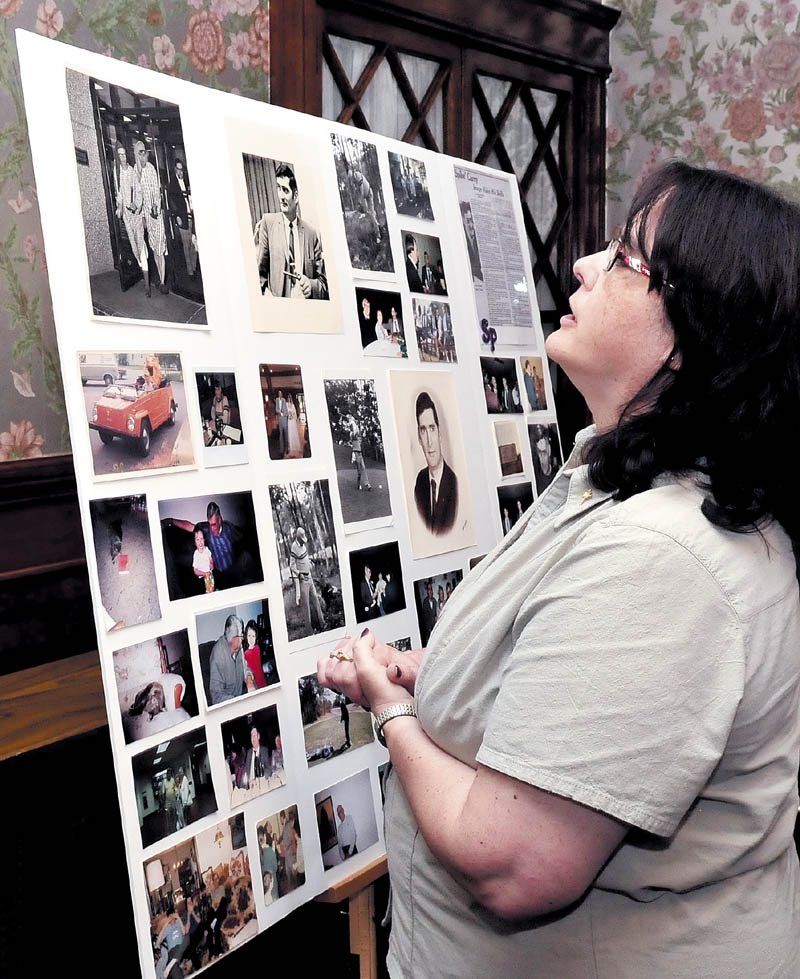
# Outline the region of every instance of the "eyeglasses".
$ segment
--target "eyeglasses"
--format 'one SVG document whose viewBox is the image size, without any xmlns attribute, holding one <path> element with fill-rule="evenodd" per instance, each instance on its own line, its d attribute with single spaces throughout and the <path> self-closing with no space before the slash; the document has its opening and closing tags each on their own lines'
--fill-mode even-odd
<svg viewBox="0 0 800 979">
<path fill-rule="evenodd" d="M 651 274 L 651 270 L 649 266 L 641 260 L 628 254 L 624 250 L 621 240 L 617 239 L 612 239 L 607 247 L 605 271 L 610 272 L 616 263 L 620 261 L 626 266 L 636 272 L 650 278 Z"/>
</svg>

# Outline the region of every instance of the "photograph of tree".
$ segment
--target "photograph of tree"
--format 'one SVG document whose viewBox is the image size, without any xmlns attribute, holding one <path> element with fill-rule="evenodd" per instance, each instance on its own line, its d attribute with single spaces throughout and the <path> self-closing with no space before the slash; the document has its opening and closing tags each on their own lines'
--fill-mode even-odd
<svg viewBox="0 0 800 979">
<path fill-rule="evenodd" d="M 317 480 L 271 485 L 269 489 L 279 561 L 283 600 L 289 641 L 293 641 L 342 627 L 345 623 L 342 599 L 338 549 L 334 529 L 328 480 Z"/>
</svg>

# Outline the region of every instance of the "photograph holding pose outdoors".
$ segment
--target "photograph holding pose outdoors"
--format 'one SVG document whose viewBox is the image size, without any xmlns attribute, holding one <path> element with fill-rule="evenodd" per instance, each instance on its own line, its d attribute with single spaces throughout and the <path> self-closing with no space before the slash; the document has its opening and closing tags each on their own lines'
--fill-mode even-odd
<svg viewBox="0 0 800 979">
<path fill-rule="evenodd" d="M 299 365 L 283 364 L 260 364 L 259 369 L 264 417 L 267 435 L 269 457 L 274 460 L 310 458 L 311 450 L 308 429 L 306 403 L 301 369 Z"/>
<path fill-rule="evenodd" d="M 331 140 L 341 205 L 351 263 L 355 270 L 392 273 L 394 266 L 390 244 L 377 150 L 374 144 L 352 137 L 331 133 Z"/>
<path fill-rule="evenodd" d="M 288 636 L 291 642 L 343 627 L 344 619 L 338 551 L 327 479 L 274 485 L 269 487 Z"/>
<path fill-rule="evenodd" d="M 266 817 L 256 824 L 259 849 L 264 903 L 268 906 L 305 884 L 305 864 L 301 828 L 296 804 L 292 805 Z"/>
<path fill-rule="evenodd" d="M 364 521 L 384 518 L 387 523 L 392 514 L 391 504 L 386 474 L 383 439 L 373 379 L 364 378 L 325 379 L 324 383 L 336 468 L 338 486 L 345 532 Z"/>
<path fill-rule="evenodd" d="M 434 216 L 430 199 L 425 162 L 391 151 L 388 154 L 390 172 L 397 213 L 426 220 L 433 220 Z"/>
<path fill-rule="evenodd" d="M 87 253 L 92 304 L 94 315 L 204 326 L 207 321 L 189 170 L 185 152 L 179 106 L 67 69 L 66 80 L 75 147 Z"/>
<path fill-rule="evenodd" d="M 345 751 L 358 748 L 373 741 L 372 716 L 359 705 L 319 684 L 316 674 L 298 678 L 298 689 L 302 719 L 307 763 L 309 767 L 338 756 Z"/>
<path fill-rule="evenodd" d="M 353 551 L 348 554 L 356 617 L 358 623 L 381 617 L 406 608 L 405 595 L 398 543 L 394 541 Z"/>
<path fill-rule="evenodd" d="M 361 287 L 356 287 L 355 298 L 362 347 L 366 356 L 377 356 L 399 358 L 407 357 L 406 341 L 402 319 L 401 295 L 397 292 Z"/>
</svg>

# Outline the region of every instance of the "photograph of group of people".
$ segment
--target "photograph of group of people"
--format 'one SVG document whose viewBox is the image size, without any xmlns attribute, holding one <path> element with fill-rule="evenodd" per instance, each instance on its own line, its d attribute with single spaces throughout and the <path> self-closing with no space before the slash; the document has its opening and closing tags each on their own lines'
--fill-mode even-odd
<svg viewBox="0 0 800 979">
<path fill-rule="evenodd" d="M 229 774 L 228 785 L 231 809 L 262 795 L 286 784 L 286 778 L 277 707 L 271 705 L 221 724 L 221 736 Z"/>
<path fill-rule="evenodd" d="M 391 180 L 397 213 L 404 215 L 432 221 L 434 216 L 429 193 L 427 172 L 424 161 L 412 158 L 399 153 L 389 151 L 388 155 Z"/>
<path fill-rule="evenodd" d="M 350 551 L 349 558 L 356 619 L 359 623 L 400 611 L 406 607 L 401 563 L 398 545 L 396 541 Z"/>
<path fill-rule="evenodd" d="M 239 814 L 214 825 L 145 861 L 143 869 L 149 904 L 151 950 L 157 976 L 173 978 L 190 975 L 206 966 L 255 935 L 258 930 L 243 815 Z"/>
<path fill-rule="evenodd" d="M 66 82 L 76 155 L 78 180 L 84 224 L 92 307 L 95 315 L 199 325 L 206 325 L 205 301 L 191 184 L 178 105 L 67 69 Z"/>
<path fill-rule="evenodd" d="M 520 360 L 527 403 L 528 412 L 544 411 L 548 408 L 544 375 L 544 368 L 542 358 L 535 356 L 521 356 Z"/>
<path fill-rule="evenodd" d="M 457 362 L 456 350 L 451 312 L 449 303 L 436 301 L 412 299 L 413 318 L 420 360 L 424 363 L 443 363 L 452 364 Z"/>
<path fill-rule="evenodd" d="M 374 806 L 370 771 L 365 769 L 315 794 L 315 803 L 317 815 L 317 826 L 322 854 L 323 866 L 328 869 L 346 861 L 376 843 L 378 839 L 378 832 Z"/>
<path fill-rule="evenodd" d="M 430 576 L 414 582 L 414 592 L 420 635 L 421 647 L 426 647 L 431 633 L 453 591 L 463 578 L 463 570 L 455 569 L 449 572 Z"/>
<path fill-rule="evenodd" d="M 497 487 L 498 504 L 502 530 L 504 535 L 509 532 L 532 504 L 534 499 L 532 484 L 528 480 Z"/>
<path fill-rule="evenodd" d="M 293 364 L 269 364 L 261 363 L 259 367 L 260 384 L 269 455 L 270 459 L 277 461 L 288 459 L 310 458 L 311 454 L 311 445 L 308 427 L 304 387 L 301 366 Z"/>
<path fill-rule="evenodd" d="M 483 388 L 487 412 L 491 414 L 506 413 L 522 413 L 524 409 L 522 403 L 514 358 L 508 357 L 480 357 L 482 376 Z"/>
<path fill-rule="evenodd" d="M 259 862 L 262 881 L 264 903 L 268 906 L 305 884 L 305 861 L 300 821 L 296 805 L 292 805 L 266 817 L 257 824 L 257 834 L 259 850 Z"/>
<path fill-rule="evenodd" d="M 373 741 L 373 727 L 370 713 L 341 694 L 320 685 L 315 673 L 298 678 L 298 686 L 307 764 L 311 767 L 329 759 L 337 757 L 345 751 L 358 748 Z"/>
<path fill-rule="evenodd" d="M 421 293 L 442 296 L 448 296 L 446 280 L 439 237 L 408 231 L 401 232 L 406 258 L 406 273 L 409 290 L 413 293 Z"/>
<path fill-rule="evenodd" d="M 365 355 L 398 358 L 407 358 L 406 338 L 403 327 L 401 298 L 400 293 L 379 289 L 356 287 L 355 296 L 362 348 Z"/>
</svg>

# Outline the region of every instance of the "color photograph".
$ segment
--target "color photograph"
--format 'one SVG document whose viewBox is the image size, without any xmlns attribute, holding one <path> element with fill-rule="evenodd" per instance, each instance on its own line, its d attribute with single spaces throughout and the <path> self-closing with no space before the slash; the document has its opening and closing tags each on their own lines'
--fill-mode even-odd
<svg viewBox="0 0 800 979">
<path fill-rule="evenodd" d="M 401 293 L 361 287 L 354 289 L 360 333 L 361 343 L 365 356 L 374 356 L 398 358 L 407 358 L 406 340 L 402 320 Z"/>
<path fill-rule="evenodd" d="M 89 282 L 94 315 L 204 327 L 207 322 L 197 230 L 191 192 L 191 173 L 184 146 L 179 107 L 166 101 L 67 69 L 66 84 L 74 141 L 89 272 Z"/>
<path fill-rule="evenodd" d="M 394 264 L 390 244 L 377 150 L 374 144 L 352 137 L 331 133 L 332 149 L 348 248 L 353 269 L 369 272 L 394 273 Z"/>
<path fill-rule="evenodd" d="M 444 296 L 448 295 L 445 272 L 443 264 L 440 241 L 438 237 L 402 230 L 401 235 L 406 261 L 406 275 L 410 292 Z"/>
<path fill-rule="evenodd" d="M 305 862 L 300 821 L 296 805 L 291 805 L 267 817 L 256 824 L 259 852 L 264 904 L 268 906 L 305 884 Z"/>
<path fill-rule="evenodd" d="M 125 741 L 130 743 L 163 731 L 198 715 L 199 709 L 190 652 L 189 638 L 186 628 L 113 651 L 113 662 Z"/>
<path fill-rule="evenodd" d="M 522 446 L 519 426 L 516 420 L 496 420 L 494 424 L 494 436 L 497 447 L 500 472 L 502 477 L 509 477 L 523 473 Z"/>
<path fill-rule="evenodd" d="M 220 727 L 223 749 L 228 770 L 228 785 L 231 809 L 285 785 L 287 780 L 285 771 L 277 708 L 271 705 L 222 723 Z"/>
<path fill-rule="evenodd" d="M 424 220 L 434 220 L 434 215 L 430 199 L 425 162 L 394 152 L 389 151 L 388 156 L 391 179 L 396 209 L 398 214 L 414 217 Z"/>
<path fill-rule="evenodd" d="M 378 841 L 378 831 L 369 770 L 364 770 L 315 794 L 315 803 L 317 814 L 317 824 L 322 852 L 323 865 L 326 870 L 339 865 L 359 853 L 363 853 Z"/>
<path fill-rule="evenodd" d="M 150 934 L 156 976 L 171 978 L 192 975 L 256 935 L 258 931 L 243 813 L 214 825 L 145 861 L 143 867 L 150 917 Z"/>
<path fill-rule="evenodd" d="M 391 614 L 406 608 L 405 595 L 398 543 L 394 541 L 352 551 L 348 554 L 356 617 L 359 623 Z"/>
<path fill-rule="evenodd" d="M 503 534 L 507 534 L 533 503 L 533 488 L 531 482 L 520 482 L 497 487 L 499 513 Z"/>
<path fill-rule="evenodd" d="M 546 392 L 543 361 L 541 357 L 524 355 L 519 357 L 520 366 L 522 370 L 526 401 L 526 410 L 530 412 L 547 410 L 548 406 Z"/>
<path fill-rule="evenodd" d="M 528 436 L 530 441 L 537 495 L 541 495 L 553 480 L 562 464 L 562 457 L 558 429 L 555 423 L 548 424 L 534 424 L 528 425 Z"/>
<path fill-rule="evenodd" d="M 373 742 L 373 730 L 371 714 L 359 705 L 354 703 L 343 695 L 320 685 L 315 674 L 298 678 L 298 688 L 307 763 L 309 768 L 349 751 Z"/>
<path fill-rule="evenodd" d="M 107 632 L 160 619 L 161 614 L 148 516 L 146 495 L 136 495 L 115 498 L 92 500 L 89 504 L 101 602 L 103 624 Z"/>
<path fill-rule="evenodd" d="M 308 458 L 312 455 L 308 429 L 306 405 L 302 375 L 299 365 L 283 364 L 259 364 L 259 371 L 264 415 L 270 459 L 276 460 Z"/>
<path fill-rule="evenodd" d="M 203 440 L 203 462 L 205 466 L 234 465 L 248 462 L 244 447 L 245 439 L 237 391 L 236 377 L 234 371 L 195 371 L 195 383 L 197 391 Z"/>
<path fill-rule="evenodd" d="M 269 488 L 288 637 L 290 641 L 305 639 L 343 627 L 345 623 L 339 563 L 339 551 L 334 528 L 328 480 L 316 480 L 274 485 Z"/>
<path fill-rule="evenodd" d="M 78 357 L 93 468 L 96 479 L 110 478 L 143 472 L 153 473 L 191 467 L 195 465 L 191 428 L 187 408 L 181 354 L 175 353 L 80 351 Z"/>
<path fill-rule="evenodd" d="M 412 298 L 412 305 L 414 324 L 420 360 L 424 363 L 456 363 L 457 359 L 451 314 L 449 303 Z"/>
<path fill-rule="evenodd" d="M 487 412 L 491 414 L 504 413 L 523 413 L 523 408 L 517 377 L 514 358 L 488 357 L 480 357 L 483 387 Z"/>
<path fill-rule="evenodd" d="M 451 595 L 464 576 L 461 569 L 456 569 L 450 572 L 429 576 L 414 582 L 414 594 L 422 648 L 426 647 L 431 634 Z"/>
</svg>

